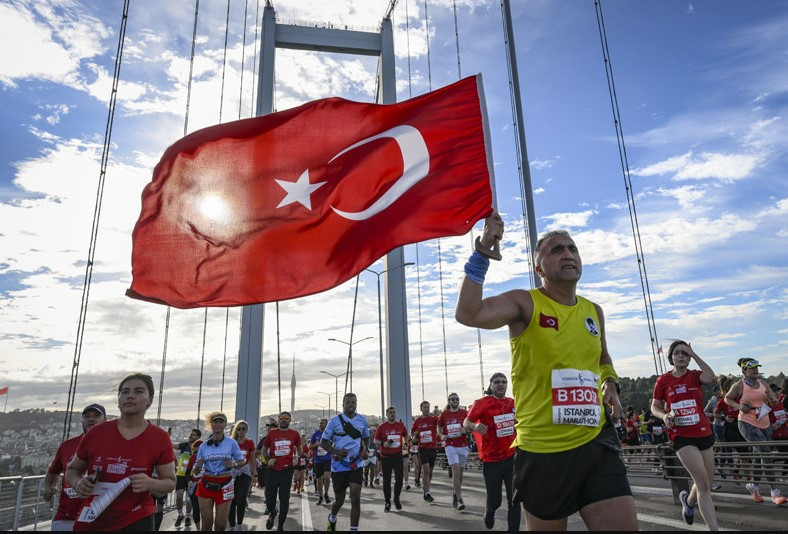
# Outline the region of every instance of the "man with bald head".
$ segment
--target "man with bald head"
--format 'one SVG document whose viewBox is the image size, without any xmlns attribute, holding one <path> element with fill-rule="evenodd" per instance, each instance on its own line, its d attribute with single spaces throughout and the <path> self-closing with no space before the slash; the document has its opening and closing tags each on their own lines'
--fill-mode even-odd
<svg viewBox="0 0 788 534">
<path fill-rule="evenodd" d="M 550 231 L 540 238 L 535 249 L 534 270 L 543 283 L 541 288 L 512 290 L 483 299 L 483 282 L 491 259 L 503 235 L 504 225 L 499 214 L 495 213 L 485 221 L 484 232 L 467 264 L 456 310 L 456 320 L 467 326 L 490 329 L 508 326 L 512 356 L 512 390 L 515 401 L 515 502 L 523 502 L 528 530 L 566 530 L 567 517 L 578 511 L 589 530 L 637 530 L 637 524 L 633 501 L 624 466 L 619 455 L 619 441 L 610 421 L 609 408 L 615 420 L 622 411 L 617 390 L 617 377 L 606 345 L 604 317 L 600 306 L 576 294 L 577 284 L 582 274 L 582 263 L 577 245 L 565 230 Z"/>
</svg>

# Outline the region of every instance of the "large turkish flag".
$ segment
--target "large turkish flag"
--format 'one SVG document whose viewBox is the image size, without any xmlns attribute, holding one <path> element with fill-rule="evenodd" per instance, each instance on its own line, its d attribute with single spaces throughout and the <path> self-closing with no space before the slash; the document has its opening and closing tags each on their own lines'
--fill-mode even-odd
<svg viewBox="0 0 788 534">
<path fill-rule="evenodd" d="M 443 236 L 464 234 L 480 219 L 492 213 L 491 160 L 480 76 L 475 76 L 413 99 L 393 105 L 359 103 L 337 98 L 319 100 L 275 114 L 208 127 L 180 139 L 166 151 L 142 194 L 142 211 L 133 233 L 132 284 L 126 295 L 182 308 L 243 305 L 281 300 L 317 293 L 341 284 L 398 246 Z"/>
</svg>

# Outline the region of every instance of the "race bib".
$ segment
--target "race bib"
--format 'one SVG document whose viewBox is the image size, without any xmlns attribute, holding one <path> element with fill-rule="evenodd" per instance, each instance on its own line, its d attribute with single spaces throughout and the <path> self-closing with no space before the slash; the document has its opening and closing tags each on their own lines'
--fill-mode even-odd
<svg viewBox="0 0 788 534">
<path fill-rule="evenodd" d="M 65 487 L 64 486 L 63 491 L 66 496 L 70 498 L 77 498 L 78 496 L 77 492 L 72 488 L 70 487 Z"/>
<path fill-rule="evenodd" d="M 552 382 L 553 424 L 559 424 L 595 427 L 600 424 L 602 412 L 598 396 L 598 387 L 599 375 L 587 370 L 565 369 L 553 369 L 552 374 Z"/>
<path fill-rule="evenodd" d="M 775 410 L 774 413 L 775 419 L 775 423 L 779 425 L 783 425 L 786 421 L 787 417 L 786 415 L 786 411 L 783 409 L 779 410 Z"/>
<path fill-rule="evenodd" d="M 275 448 L 274 449 L 274 456 L 278 457 L 285 456 L 289 456 L 291 449 L 291 444 L 290 440 L 279 440 L 274 443 Z"/>
<path fill-rule="evenodd" d="M 690 426 L 698 424 L 700 421 L 700 411 L 694 398 L 684 400 L 671 404 L 671 412 L 673 413 L 676 426 Z"/>
<path fill-rule="evenodd" d="M 654 426 L 653 429 L 653 433 L 655 436 L 660 435 L 663 433 L 663 427 L 659 426 Z"/>
<path fill-rule="evenodd" d="M 322 447 L 318 447 L 317 450 L 317 456 L 324 456 L 328 454 Z"/>
<path fill-rule="evenodd" d="M 459 423 L 451 423 L 446 425 L 447 433 L 447 438 L 456 438 L 462 435 L 461 429 L 462 425 Z"/>
<path fill-rule="evenodd" d="M 515 418 L 513 413 L 508 413 L 495 416 L 493 418 L 496 428 L 496 437 L 505 437 L 513 435 L 514 433 Z"/>
<path fill-rule="evenodd" d="M 401 436 L 398 434 L 391 434 L 387 436 L 387 440 L 391 442 L 390 448 L 400 447 L 401 443 Z"/>
<path fill-rule="evenodd" d="M 433 441 L 432 431 L 431 430 L 428 430 L 424 431 L 420 431 L 419 434 L 420 443 L 424 444 L 428 443 L 432 443 Z"/>
<path fill-rule="evenodd" d="M 222 494 L 224 502 L 231 501 L 234 497 L 234 480 L 222 488 Z"/>
</svg>

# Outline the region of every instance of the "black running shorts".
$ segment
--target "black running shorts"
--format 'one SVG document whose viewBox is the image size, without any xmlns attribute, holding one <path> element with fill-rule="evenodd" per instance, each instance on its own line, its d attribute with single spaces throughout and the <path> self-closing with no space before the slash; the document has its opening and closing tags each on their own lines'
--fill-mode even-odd
<svg viewBox="0 0 788 534">
<path fill-rule="evenodd" d="M 331 461 L 324 461 L 322 462 L 315 462 L 313 466 L 314 476 L 318 478 L 322 476 L 326 473 L 331 473 Z"/>
<path fill-rule="evenodd" d="M 361 485 L 363 480 L 363 467 L 352 471 L 347 471 L 331 472 L 331 480 L 336 494 L 343 493 L 348 488 L 350 484 L 356 484 Z"/>
<path fill-rule="evenodd" d="M 679 436 L 675 437 L 673 444 L 674 451 L 677 451 L 686 446 L 694 446 L 700 451 L 712 448 L 715 441 L 714 435 L 710 435 L 699 438 L 685 437 Z"/>
<path fill-rule="evenodd" d="M 620 456 L 617 436 L 612 425 L 606 424 L 597 438 L 575 449 L 553 453 L 534 453 L 518 449 L 515 458 L 515 489 L 514 502 L 522 502 L 526 511 L 542 520 L 556 520 L 568 517 L 589 504 L 617 497 L 631 495 L 626 469 Z"/>
<path fill-rule="evenodd" d="M 420 458 L 421 465 L 426 465 L 428 464 L 431 468 L 435 466 L 437 453 L 436 449 L 424 449 L 420 448 L 418 452 L 419 460 Z"/>
<path fill-rule="evenodd" d="M 189 477 L 185 476 L 177 476 L 176 479 L 176 491 L 181 490 L 185 490 L 189 487 L 188 486 Z"/>
</svg>

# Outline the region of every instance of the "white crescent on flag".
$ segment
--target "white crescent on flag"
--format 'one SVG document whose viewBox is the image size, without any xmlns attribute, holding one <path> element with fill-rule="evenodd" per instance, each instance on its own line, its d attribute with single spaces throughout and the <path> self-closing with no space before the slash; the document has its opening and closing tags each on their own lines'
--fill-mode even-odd
<svg viewBox="0 0 788 534">
<path fill-rule="evenodd" d="M 381 133 L 362 140 L 346 148 L 330 159 L 328 163 L 342 155 L 358 147 L 377 139 L 384 138 L 393 138 L 399 146 L 403 159 L 403 175 L 381 197 L 365 210 L 358 212 L 346 212 L 331 206 L 334 212 L 347 219 L 358 221 L 365 220 L 375 215 L 390 206 L 400 197 L 429 173 L 430 162 L 429 153 L 424 139 L 419 130 L 414 127 L 406 125 L 400 125 Z"/>
</svg>

